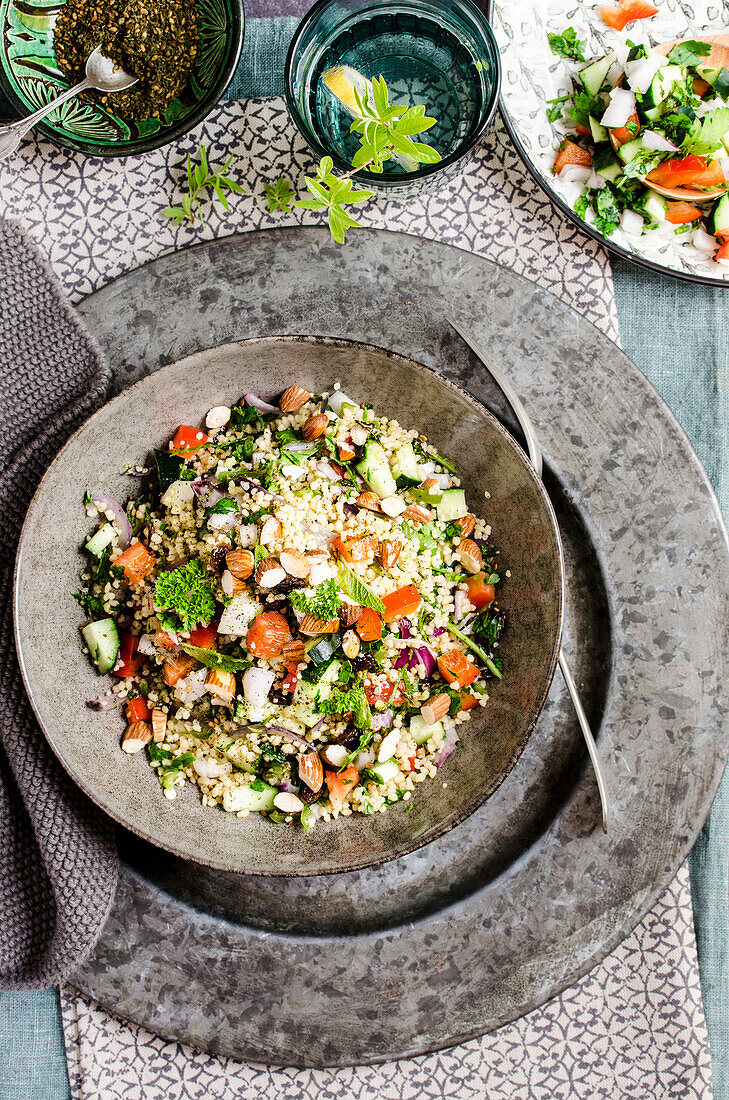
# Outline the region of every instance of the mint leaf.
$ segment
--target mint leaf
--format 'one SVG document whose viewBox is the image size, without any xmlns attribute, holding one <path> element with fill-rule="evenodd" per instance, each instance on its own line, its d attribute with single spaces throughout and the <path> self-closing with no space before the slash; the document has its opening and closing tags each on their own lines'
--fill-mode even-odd
<svg viewBox="0 0 729 1100">
<path fill-rule="evenodd" d="M 710 45 L 706 43 L 694 40 L 688 40 L 673 47 L 668 56 L 669 61 L 678 66 L 694 66 L 701 63 L 702 59 L 710 53 L 711 49 Z"/>
<path fill-rule="evenodd" d="M 361 606 L 373 609 L 379 614 L 384 614 L 385 606 L 381 599 L 373 593 L 357 575 L 354 571 L 349 568 L 344 562 L 339 562 L 339 579 L 342 591 Z"/>
<path fill-rule="evenodd" d="M 211 650 L 184 643 L 180 646 L 184 652 L 193 657 L 206 667 L 231 672 L 245 671 L 251 666 L 252 662 L 248 660 L 237 658 Z"/>
</svg>

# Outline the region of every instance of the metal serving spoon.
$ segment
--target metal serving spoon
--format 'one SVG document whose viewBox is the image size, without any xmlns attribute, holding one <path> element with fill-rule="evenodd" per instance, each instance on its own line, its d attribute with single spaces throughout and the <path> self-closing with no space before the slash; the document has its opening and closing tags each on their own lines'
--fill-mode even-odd
<svg viewBox="0 0 729 1100">
<path fill-rule="evenodd" d="M 452 317 L 445 318 L 481 361 L 497 383 L 509 402 L 525 436 L 530 461 L 537 475 L 542 479 L 543 467 L 541 450 L 534 427 L 521 401 L 508 380 L 483 349 Z M 560 645 L 558 661 L 563 678 L 572 702 L 584 737 L 596 777 L 602 810 L 602 831 L 607 834 L 610 819 L 609 800 L 608 792 L 596 743 L 563 650 Z"/>
<path fill-rule="evenodd" d="M 693 41 L 703 42 L 710 46 L 710 52 L 702 60 L 702 64 L 711 68 L 729 68 L 729 34 L 719 34 L 717 35 L 703 35 L 668 41 L 653 48 L 657 52 L 667 57 L 674 47 L 684 42 Z M 726 187 L 718 187 L 712 190 L 700 190 L 689 187 L 666 188 L 645 178 L 642 183 L 665 198 L 695 202 L 701 202 L 715 199 L 726 192 Z M 620 146 L 611 130 L 608 135 L 616 153 Z M 622 83 L 622 76 L 617 85 Z"/>
<path fill-rule="evenodd" d="M 21 120 L 0 128 L 0 159 L 7 157 L 16 151 L 22 139 L 34 125 L 63 103 L 84 90 L 92 88 L 109 93 L 121 91 L 129 88 L 138 82 L 137 78 L 114 66 L 113 62 L 99 51 L 101 47 L 97 47 L 88 58 L 85 67 L 86 77 L 83 81 L 62 93 L 54 100 Z"/>
</svg>

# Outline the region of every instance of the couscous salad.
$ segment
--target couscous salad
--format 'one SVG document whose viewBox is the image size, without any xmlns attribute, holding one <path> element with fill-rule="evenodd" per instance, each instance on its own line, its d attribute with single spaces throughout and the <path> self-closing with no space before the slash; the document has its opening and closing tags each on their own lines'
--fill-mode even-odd
<svg viewBox="0 0 729 1100">
<path fill-rule="evenodd" d="M 459 732 L 473 708 L 487 704 L 489 680 L 503 676 L 499 645 L 506 618 L 498 605 L 500 574 L 486 521 L 470 510 L 454 466 L 419 433 L 349 399 L 339 387 L 316 397 L 294 384 L 274 407 L 250 392 L 236 406 L 210 408 L 203 428 L 181 425 L 148 471 L 144 490 L 124 507 L 106 496 L 86 491 L 86 513 L 98 525 L 85 547 L 89 560 L 77 598 L 90 620 L 81 630 L 85 647 L 100 674 L 113 674 L 112 688 L 87 704 L 95 709 L 123 708 L 127 721 L 120 748 L 129 754 L 145 751 L 168 800 L 188 781 L 198 784 L 204 804 L 243 816 L 257 811 L 277 823 L 301 823 L 305 829 L 340 815 L 381 812 L 397 801 L 411 802 L 418 784 L 433 778 L 458 744 Z"/>
</svg>

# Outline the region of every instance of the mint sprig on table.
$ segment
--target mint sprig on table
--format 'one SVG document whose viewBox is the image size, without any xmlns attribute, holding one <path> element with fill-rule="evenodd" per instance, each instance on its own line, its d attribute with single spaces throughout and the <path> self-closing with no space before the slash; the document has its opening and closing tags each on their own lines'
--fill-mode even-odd
<svg viewBox="0 0 729 1100">
<path fill-rule="evenodd" d="M 555 33 L 548 33 L 548 39 L 552 52 L 567 59 L 585 61 L 584 50 L 586 43 L 578 39 L 576 32 L 573 27 L 568 27 L 561 34 Z"/>
<path fill-rule="evenodd" d="M 225 192 L 235 193 L 245 191 L 242 186 L 225 174 L 233 159 L 232 154 L 220 169 L 214 171 L 210 169 L 207 152 L 200 143 L 198 149 L 199 163 L 194 169 L 189 153 L 187 159 L 187 175 L 188 191 L 182 195 L 180 205 L 167 207 L 162 212 L 163 216 L 171 220 L 177 227 L 185 221 L 198 221 L 204 226 L 204 219 L 201 207 L 201 197 L 206 192 L 212 191 L 227 212 L 230 208 Z"/>
</svg>

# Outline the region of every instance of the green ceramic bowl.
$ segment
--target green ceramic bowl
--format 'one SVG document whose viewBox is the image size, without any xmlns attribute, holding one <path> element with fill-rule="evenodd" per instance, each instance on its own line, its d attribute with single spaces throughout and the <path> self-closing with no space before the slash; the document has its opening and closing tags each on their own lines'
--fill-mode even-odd
<svg viewBox="0 0 729 1100">
<path fill-rule="evenodd" d="M 152 117 L 139 122 L 129 122 L 93 103 L 74 98 L 49 115 L 37 128 L 59 145 L 96 156 L 113 157 L 145 152 L 168 143 L 190 130 L 208 114 L 232 79 L 241 53 L 244 34 L 244 10 L 242 0 L 196 0 L 201 46 L 187 86 L 161 117 Z M 22 117 L 47 103 L 70 85 L 57 66 L 53 38 L 55 20 L 65 0 L 0 0 L 0 88 Z"/>
</svg>

